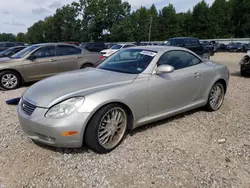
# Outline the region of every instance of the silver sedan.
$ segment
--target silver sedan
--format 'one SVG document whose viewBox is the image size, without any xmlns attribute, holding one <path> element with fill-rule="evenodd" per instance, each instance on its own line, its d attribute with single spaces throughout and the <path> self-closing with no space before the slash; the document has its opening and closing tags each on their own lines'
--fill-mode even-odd
<svg viewBox="0 0 250 188">
<path fill-rule="evenodd" d="M 24 132 L 33 140 L 57 147 L 65 147 L 76 148 L 85 145 L 91 149 L 98 153 L 105 153 L 109 152 L 118 146 L 122 141 L 128 130 L 132 130 L 142 125 L 169 117 L 193 109 L 204 106 L 209 111 L 215 111 L 219 109 L 223 103 L 229 80 L 229 71 L 225 66 L 209 61 L 205 61 L 192 52 L 186 49 L 174 47 L 156 46 L 138 47 L 123 50 L 116 53 L 105 60 L 96 68 L 90 68 L 82 70 L 65 73 L 45 79 L 35 84 L 26 90 L 23 95 L 18 107 L 18 114 L 21 126 Z"/>
</svg>

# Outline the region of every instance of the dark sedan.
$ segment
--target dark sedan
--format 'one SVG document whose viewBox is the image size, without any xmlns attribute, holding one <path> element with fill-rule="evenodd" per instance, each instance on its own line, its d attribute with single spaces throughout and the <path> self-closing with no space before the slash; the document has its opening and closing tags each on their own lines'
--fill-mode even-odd
<svg viewBox="0 0 250 188">
<path fill-rule="evenodd" d="M 14 46 L 16 47 L 12 47 L 5 50 L 1 52 L 0 53 L 0 58 L 9 57 L 17 53 L 27 47 L 23 46 Z"/>
<path fill-rule="evenodd" d="M 248 44 L 244 43 L 239 43 L 240 42 L 236 43 L 230 43 L 228 46 L 228 51 L 231 52 L 246 52 L 250 49 Z"/>
</svg>

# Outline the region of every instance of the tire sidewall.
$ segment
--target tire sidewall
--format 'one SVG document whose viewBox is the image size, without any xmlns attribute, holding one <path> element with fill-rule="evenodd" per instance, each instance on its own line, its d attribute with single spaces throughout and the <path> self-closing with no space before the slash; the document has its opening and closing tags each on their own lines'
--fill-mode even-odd
<svg viewBox="0 0 250 188">
<path fill-rule="evenodd" d="M 84 139 L 84 144 L 86 144 L 89 148 L 98 153 L 103 154 L 107 153 L 113 150 L 121 144 L 125 137 L 127 132 L 129 120 L 128 118 L 129 118 L 128 114 L 126 110 L 122 105 L 113 103 L 115 104 L 109 104 L 103 107 L 96 112 L 91 119 L 88 124 L 85 130 Z M 99 143 L 98 134 L 99 129 L 99 125 L 103 117 L 107 112 L 115 107 L 119 107 L 119 108 L 123 109 L 126 114 L 127 118 L 127 123 L 126 125 L 124 134 L 121 139 L 117 144 L 117 145 L 112 148 L 108 149 L 104 147 Z"/>
<path fill-rule="evenodd" d="M 219 110 L 222 106 L 224 101 L 225 95 L 225 89 L 222 83 L 218 82 L 216 82 L 212 87 L 209 93 L 207 104 L 206 106 L 209 111 L 215 111 Z M 210 101 L 212 90 L 215 86 L 219 85 L 220 85 L 222 89 L 223 93 L 223 97 L 222 101 L 220 105 L 217 109 L 212 108 L 210 104 Z"/>
<path fill-rule="evenodd" d="M 16 72 L 12 71 L 2 71 L 4 72 L 0 72 L 0 88 L 2 88 L 4 90 L 13 90 L 18 88 L 21 84 L 21 78 Z M 7 88 L 4 86 L 3 86 L 1 81 L 3 76 L 7 74 L 11 74 L 15 75 L 15 76 L 17 79 L 17 83 L 15 87 L 11 88 Z"/>
</svg>

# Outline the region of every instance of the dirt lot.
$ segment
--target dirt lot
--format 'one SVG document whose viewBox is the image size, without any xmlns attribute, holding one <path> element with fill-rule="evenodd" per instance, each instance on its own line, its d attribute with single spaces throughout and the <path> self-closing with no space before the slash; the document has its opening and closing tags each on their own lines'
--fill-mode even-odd
<svg viewBox="0 0 250 188">
<path fill-rule="evenodd" d="M 218 112 L 210 113 L 200 110 L 193 111 L 164 121 L 158 122 L 136 130 L 130 135 L 125 140 L 118 148 L 108 155 L 98 155 L 85 149 L 74 150 L 56 149 L 36 145 L 23 134 L 19 126 L 16 114 L 16 106 L 7 106 L 4 100 L 14 97 L 19 97 L 25 88 L 7 92 L 0 92 L 0 188 L 25 187 L 51 187 L 55 188 L 60 187 L 137 187 L 147 188 L 152 187 L 183 187 L 187 188 L 200 187 L 204 188 L 219 187 L 250 187 L 250 123 L 249 119 L 250 103 L 250 79 L 240 77 L 238 62 L 243 54 L 220 53 L 215 55 L 213 60 L 227 65 L 231 71 L 230 83 L 223 107 Z M 226 143 L 218 143 L 219 139 L 226 139 Z"/>
</svg>

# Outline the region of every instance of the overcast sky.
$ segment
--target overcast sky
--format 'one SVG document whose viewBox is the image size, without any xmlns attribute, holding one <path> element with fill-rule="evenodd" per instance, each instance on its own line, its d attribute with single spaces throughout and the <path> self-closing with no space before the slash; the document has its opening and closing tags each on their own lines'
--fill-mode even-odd
<svg viewBox="0 0 250 188">
<path fill-rule="evenodd" d="M 15 34 L 19 32 L 26 32 L 28 27 L 30 27 L 33 23 L 37 21 L 45 18 L 46 16 L 51 15 L 55 12 L 56 8 L 58 8 L 65 4 L 72 2 L 74 0 L 0 0 L 0 33 L 4 32 L 9 33 L 13 33 Z M 160 9 L 165 6 L 171 3 L 176 7 L 177 12 L 185 11 L 192 8 L 196 3 L 201 0 L 128 0 L 132 7 L 132 9 L 138 9 L 141 5 L 149 7 L 154 3 L 158 9 Z M 215 0 L 207 0 L 207 3 L 211 4 Z"/>
</svg>

